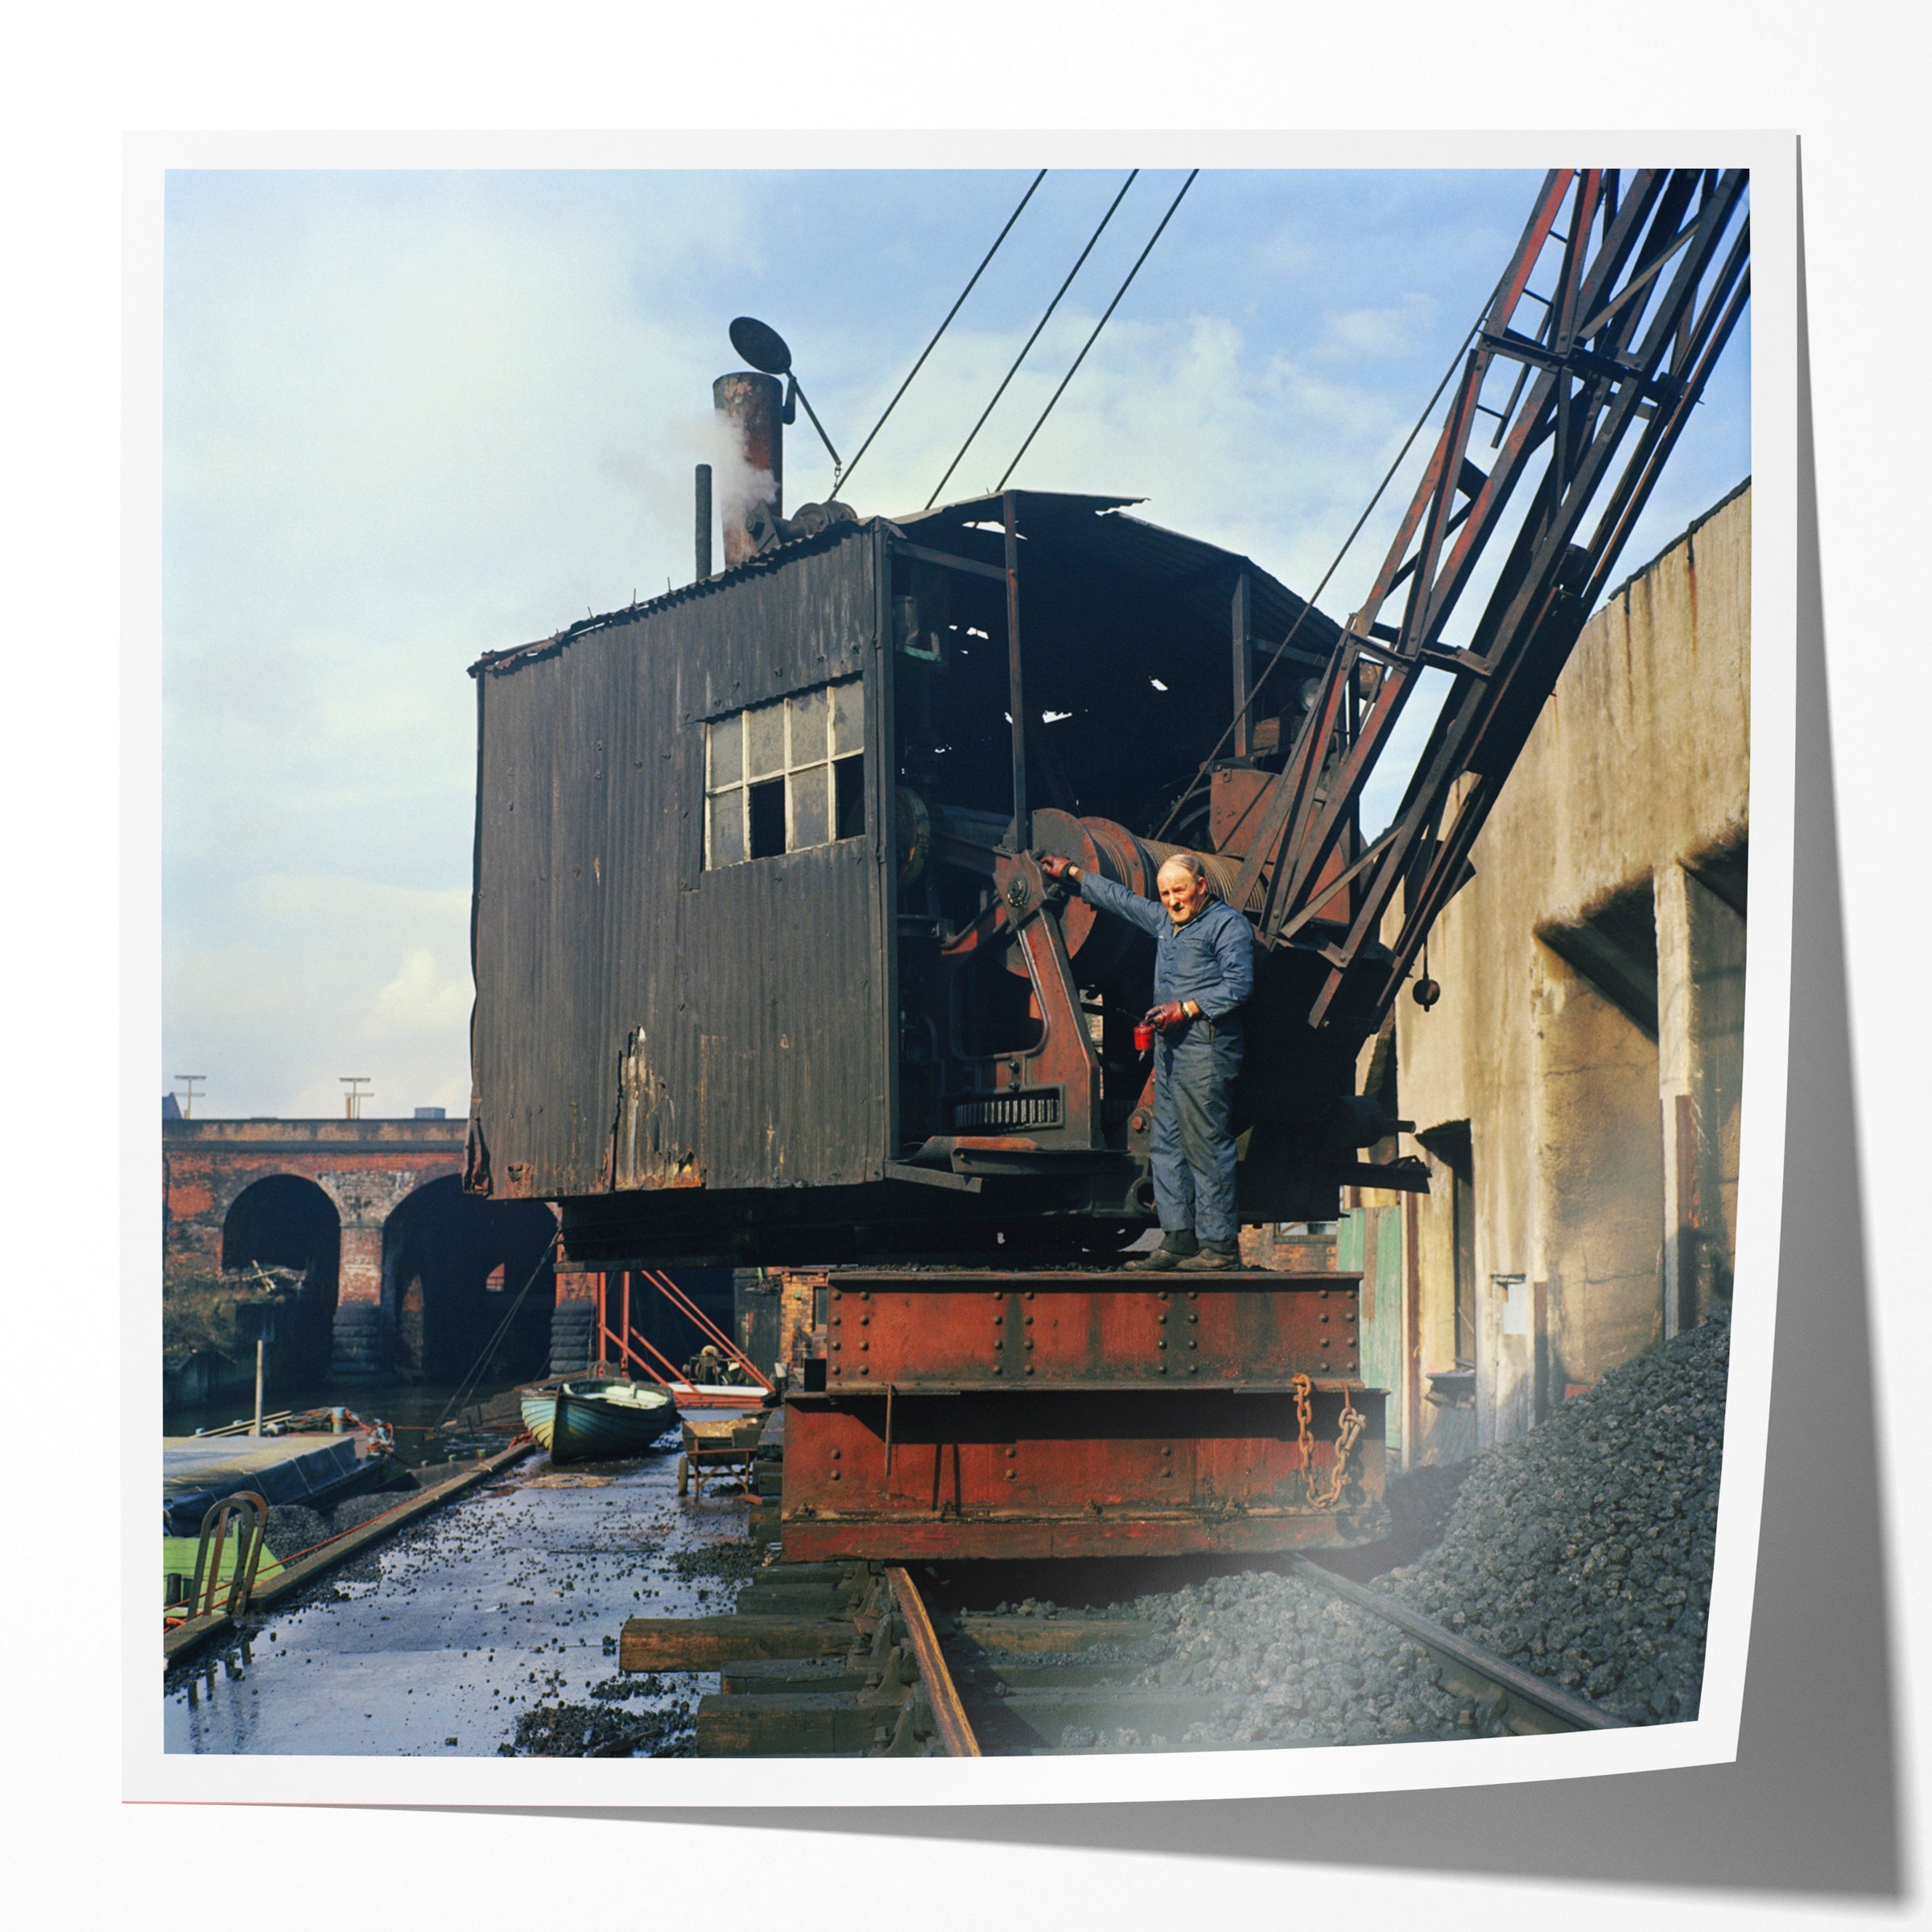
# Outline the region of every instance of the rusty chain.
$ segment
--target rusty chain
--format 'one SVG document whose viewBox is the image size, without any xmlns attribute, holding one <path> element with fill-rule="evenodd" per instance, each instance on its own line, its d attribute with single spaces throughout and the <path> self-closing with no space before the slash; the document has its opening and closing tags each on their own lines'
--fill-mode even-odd
<svg viewBox="0 0 1932 1932">
<path fill-rule="evenodd" d="M 1318 1490 L 1313 1464 L 1314 1440 L 1311 1429 L 1313 1381 L 1306 1373 L 1297 1373 L 1291 1379 L 1298 1425 L 1302 1471 L 1309 1505 L 1318 1510 L 1332 1508 L 1340 1501 L 1347 1483 L 1348 1459 L 1366 1426 L 1366 1416 L 1353 1405 L 1351 1392 L 1344 1386 L 1344 1406 L 1339 1424 L 1333 1468 L 1327 1487 Z"/>
<path fill-rule="evenodd" d="M 1302 1472 L 1305 1488 L 1311 1492 L 1313 1485 L 1311 1414 L 1311 1380 L 1306 1373 L 1297 1373 L 1290 1378 L 1298 1422 Z"/>
</svg>

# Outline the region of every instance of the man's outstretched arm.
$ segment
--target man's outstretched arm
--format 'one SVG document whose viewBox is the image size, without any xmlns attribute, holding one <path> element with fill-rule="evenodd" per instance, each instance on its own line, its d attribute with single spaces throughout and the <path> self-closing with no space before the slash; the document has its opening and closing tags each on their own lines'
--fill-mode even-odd
<svg viewBox="0 0 1932 1932">
<path fill-rule="evenodd" d="M 1084 898 L 1090 904 L 1127 920 L 1158 939 L 1169 931 L 1172 922 L 1159 902 L 1146 898 L 1054 854 L 1042 861 L 1042 869 L 1050 878 L 1077 886 Z"/>
</svg>

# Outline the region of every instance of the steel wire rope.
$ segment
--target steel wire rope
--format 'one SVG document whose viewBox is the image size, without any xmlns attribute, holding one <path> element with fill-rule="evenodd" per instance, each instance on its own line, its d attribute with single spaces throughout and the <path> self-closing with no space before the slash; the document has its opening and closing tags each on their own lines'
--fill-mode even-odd
<svg viewBox="0 0 1932 1932">
<path fill-rule="evenodd" d="M 1172 826 L 1232 735 L 1241 715 L 1250 712 L 1272 672 L 1284 661 L 1287 647 L 1363 529 L 1457 370 L 1507 280 L 1509 270 L 1507 267 L 1452 356 L 1443 375 L 1362 512 L 1286 633 L 1281 645 L 1248 692 L 1246 700 L 1173 804 L 1154 838 L 1159 841 Z"/>
<path fill-rule="evenodd" d="M 1131 171 L 1067 276 L 943 475 L 923 507 L 929 510 L 960 464 L 1040 335 L 1139 173 L 1137 169 Z"/>
<path fill-rule="evenodd" d="M 1087 356 L 1199 172 L 1199 167 L 1191 171 L 1075 360 L 995 488 L 1001 490 Z"/>
<path fill-rule="evenodd" d="M 835 491 L 848 484 L 853 472 L 877 435 L 996 254 L 1048 171 L 1043 167 L 1037 174 L 960 295 L 853 457 L 850 464 L 835 477 Z"/>
<path fill-rule="evenodd" d="M 438 1418 L 436 1426 L 440 1427 L 470 1385 L 473 1377 L 480 1383 L 481 1372 L 493 1356 L 560 1237 L 560 1224 L 540 1253 L 532 1271 L 469 1372 L 465 1375 Z"/>
</svg>

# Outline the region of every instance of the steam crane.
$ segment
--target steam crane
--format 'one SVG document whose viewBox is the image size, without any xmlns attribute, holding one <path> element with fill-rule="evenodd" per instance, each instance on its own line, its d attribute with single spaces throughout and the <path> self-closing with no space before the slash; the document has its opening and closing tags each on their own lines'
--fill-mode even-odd
<svg viewBox="0 0 1932 1932">
<path fill-rule="evenodd" d="M 783 516 L 775 458 L 758 500 L 724 521 L 728 568 L 675 593 L 480 662 L 475 1047 L 469 1186 L 556 1201 L 567 1265 L 612 1271 L 704 1260 L 831 1264 L 822 1347 L 788 1395 L 782 1534 L 786 1557 L 1052 1556 L 1361 1542 L 1380 1531 L 1384 1394 L 1362 1384 L 1352 1276 L 1119 1276 L 1104 1258 L 1149 1224 L 1151 1067 L 1132 1035 L 1151 985 L 1151 944 L 1049 886 L 1038 860 L 1055 852 L 1146 894 L 1165 856 L 1187 848 L 1255 926 L 1261 955 L 1236 1110 L 1244 1220 L 1333 1219 L 1344 1184 L 1426 1187 L 1421 1163 L 1359 1158 L 1402 1126 L 1356 1086 L 1361 1050 L 1386 1022 L 1437 914 L 1471 874 L 1470 852 L 1748 299 L 1748 180 L 1741 170 L 1554 170 L 1452 377 L 1447 418 L 1366 600 L 1341 627 L 1248 559 L 1140 521 L 1125 499 L 1009 490 L 893 520 L 818 505 Z M 1406 706 L 1432 671 L 1448 688 L 1392 822 L 1364 839 L 1361 799 Z M 779 385 L 771 374 L 721 379 L 749 448 L 776 448 Z"/>
</svg>

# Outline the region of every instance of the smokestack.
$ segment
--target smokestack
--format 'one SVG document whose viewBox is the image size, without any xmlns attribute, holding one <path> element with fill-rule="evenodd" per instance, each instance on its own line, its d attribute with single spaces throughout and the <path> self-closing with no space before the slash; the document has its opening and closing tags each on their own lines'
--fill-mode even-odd
<svg viewBox="0 0 1932 1932">
<path fill-rule="evenodd" d="M 696 578 L 701 582 L 712 573 L 712 466 L 700 463 L 696 466 L 695 541 Z"/>
<path fill-rule="evenodd" d="M 739 370 L 717 378 L 713 384 L 714 410 L 726 419 L 744 466 L 744 481 L 737 489 L 729 485 L 720 506 L 724 566 L 728 570 L 755 554 L 755 547 L 746 530 L 746 514 L 754 503 L 763 503 L 773 520 L 782 516 L 782 386 L 775 376 Z"/>
</svg>

